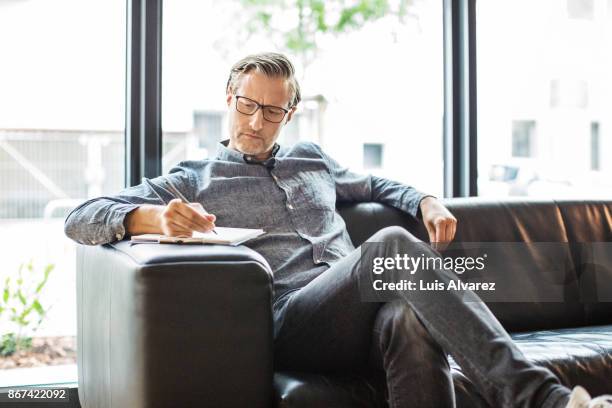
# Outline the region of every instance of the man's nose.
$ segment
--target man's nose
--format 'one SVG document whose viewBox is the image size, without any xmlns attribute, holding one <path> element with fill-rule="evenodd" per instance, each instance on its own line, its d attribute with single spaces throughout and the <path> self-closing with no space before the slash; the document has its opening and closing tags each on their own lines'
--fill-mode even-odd
<svg viewBox="0 0 612 408">
<path fill-rule="evenodd" d="M 261 129 L 263 126 L 263 121 L 264 121 L 263 117 L 263 113 L 262 109 L 258 109 L 253 115 L 251 115 L 250 121 L 250 125 L 252 129 L 256 131 Z"/>
</svg>

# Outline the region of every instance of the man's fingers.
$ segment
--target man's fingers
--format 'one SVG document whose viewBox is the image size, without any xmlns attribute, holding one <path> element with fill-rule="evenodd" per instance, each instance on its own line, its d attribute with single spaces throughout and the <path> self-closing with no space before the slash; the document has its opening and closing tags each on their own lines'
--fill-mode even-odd
<svg viewBox="0 0 612 408">
<path fill-rule="evenodd" d="M 216 220 L 216 216 L 207 212 L 200 203 L 189 203 L 191 204 L 187 204 L 192 208 L 193 208 L 199 213 L 206 217 L 208 220 L 213 222 Z"/>
<path fill-rule="evenodd" d="M 192 236 L 193 231 L 200 231 L 205 232 L 215 228 L 214 221 L 215 217 L 210 214 L 204 214 L 201 205 L 192 205 L 184 203 L 177 198 L 169 202 L 162 216 L 166 227 L 164 233 L 169 233 L 173 236 L 182 235 Z"/>
<path fill-rule="evenodd" d="M 442 219 L 441 221 L 437 221 L 435 224 L 435 242 L 440 243 L 445 242 L 445 237 L 446 225 Z"/>
<path fill-rule="evenodd" d="M 192 237 L 192 230 L 179 223 L 172 221 L 166 222 L 166 227 L 164 233 L 169 236 L 180 237 Z"/>
<path fill-rule="evenodd" d="M 187 211 L 181 211 L 177 213 L 177 217 L 179 217 L 182 223 L 187 226 L 193 230 L 202 231 L 207 231 L 214 228 L 214 224 L 205 216 L 194 210 L 189 207 L 184 207 L 190 209 Z"/>
<path fill-rule="evenodd" d="M 435 236 L 436 238 L 435 232 L 435 228 L 433 225 L 427 224 L 425 225 L 427 230 L 430 242 L 431 243 L 433 244 L 435 241 Z"/>
<path fill-rule="evenodd" d="M 448 241 L 447 237 L 450 232 L 450 225 L 447 224 L 446 220 L 444 220 L 438 224 L 437 235 L 440 237 L 438 241 L 438 246 L 437 250 L 440 251 L 444 251 L 448 246 Z"/>
<path fill-rule="evenodd" d="M 193 230 L 202 231 L 208 231 L 214 228 L 214 221 L 212 221 L 212 215 L 208 214 L 203 214 L 199 209 L 195 208 L 192 205 L 184 204 L 180 206 L 176 206 L 176 216 L 181 218 L 181 223 L 187 226 Z"/>
<path fill-rule="evenodd" d="M 446 220 L 445 236 L 444 240 L 445 242 L 450 243 L 452 240 L 452 236 L 453 224 L 451 220 Z"/>
<path fill-rule="evenodd" d="M 187 206 L 197 211 L 195 212 L 201 215 L 208 220 L 208 221 L 213 222 L 216 220 L 216 216 L 207 212 L 200 203 L 191 203 L 187 204 Z"/>
<path fill-rule="evenodd" d="M 457 225 L 456 221 L 454 222 L 452 222 L 451 225 L 449 237 L 449 241 L 451 241 L 454 239 L 456 232 L 456 225 Z"/>
</svg>

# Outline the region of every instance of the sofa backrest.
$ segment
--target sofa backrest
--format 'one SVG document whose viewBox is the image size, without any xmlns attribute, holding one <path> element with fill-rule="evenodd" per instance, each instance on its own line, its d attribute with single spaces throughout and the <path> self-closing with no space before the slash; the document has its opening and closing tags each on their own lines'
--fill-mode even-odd
<svg viewBox="0 0 612 408">
<path fill-rule="evenodd" d="M 556 201 L 565 223 L 568 239 L 572 246 L 573 257 L 580 275 L 580 287 L 581 301 L 584 306 L 586 325 L 609 324 L 612 319 L 612 201 L 592 200 L 582 201 L 570 200 Z"/>
<path fill-rule="evenodd" d="M 563 268 L 550 268 L 539 258 L 537 243 L 529 252 L 531 268 L 516 271 L 510 290 L 519 295 L 532 292 L 536 300 L 541 293 L 549 292 L 551 282 L 559 283 L 558 301 L 540 301 L 518 302 L 506 291 L 503 297 L 494 294 L 486 299 L 488 305 L 503 325 L 510 331 L 575 327 L 591 324 L 612 324 L 612 303 L 604 303 L 600 300 L 612 301 L 612 251 L 605 252 L 612 246 L 612 201 L 562 201 L 527 199 L 515 199 L 493 200 L 481 198 L 457 198 L 442 200 L 458 220 L 455 242 L 547 243 L 567 243 L 557 245 L 567 251 L 567 265 Z M 339 204 L 338 209 L 345 221 L 353 243 L 357 246 L 384 226 L 401 225 L 422 241 L 428 241 L 426 230 L 421 222 L 398 210 L 376 203 L 360 203 L 356 204 Z M 507 262 L 513 262 L 516 253 L 509 249 Z M 610 294 L 610 299 L 601 298 L 602 292 Z"/>
</svg>

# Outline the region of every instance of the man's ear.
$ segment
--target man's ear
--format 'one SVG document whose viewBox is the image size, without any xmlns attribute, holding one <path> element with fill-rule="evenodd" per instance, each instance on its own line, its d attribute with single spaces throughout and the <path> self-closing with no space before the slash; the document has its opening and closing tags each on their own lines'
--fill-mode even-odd
<svg viewBox="0 0 612 408">
<path fill-rule="evenodd" d="M 293 115 L 298 107 L 295 106 L 291 108 L 287 115 L 287 119 L 285 123 L 287 123 L 291 120 Z"/>
<path fill-rule="evenodd" d="M 233 96 L 229 89 L 226 92 L 226 98 L 227 106 L 229 107 Z"/>
</svg>

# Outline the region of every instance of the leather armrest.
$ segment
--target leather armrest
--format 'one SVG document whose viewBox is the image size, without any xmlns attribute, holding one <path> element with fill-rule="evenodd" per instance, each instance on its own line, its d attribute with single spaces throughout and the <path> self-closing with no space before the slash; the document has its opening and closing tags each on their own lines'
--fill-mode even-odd
<svg viewBox="0 0 612 408">
<path fill-rule="evenodd" d="M 267 407 L 270 403 L 273 371 L 272 274 L 265 258 L 249 248 L 211 245 L 163 245 L 120 242 L 112 245 L 92 247 L 80 246 L 77 252 L 77 283 L 79 398 L 83 407 L 166 407 L 170 406 Z"/>
</svg>

